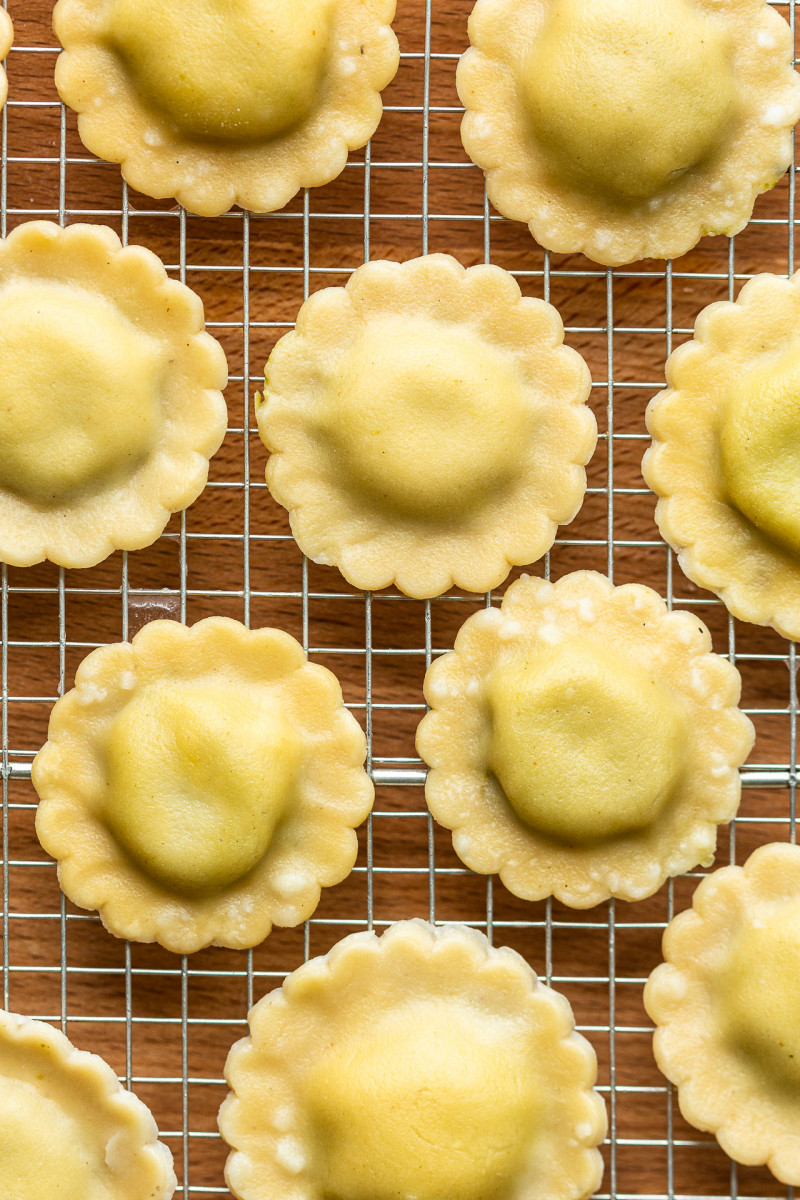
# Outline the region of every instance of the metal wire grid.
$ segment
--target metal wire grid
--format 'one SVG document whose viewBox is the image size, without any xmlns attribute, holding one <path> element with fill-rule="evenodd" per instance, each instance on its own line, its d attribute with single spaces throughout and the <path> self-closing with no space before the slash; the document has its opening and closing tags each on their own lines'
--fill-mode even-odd
<svg viewBox="0 0 800 1200">
<path fill-rule="evenodd" d="M 349 917 L 324 906 L 300 933 L 303 958 L 351 929 L 387 925 L 375 892 L 382 883 L 417 876 L 425 885 L 429 919 L 442 918 L 442 893 L 454 883 L 462 889 L 477 882 L 447 854 L 419 793 L 383 791 L 383 787 L 420 788 L 425 774 L 413 754 L 385 754 L 376 749 L 375 724 L 381 717 L 415 719 L 425 708 L 420 694 L 407 701 L 376 699 L 376 671 L 415 658 L 424 667 L 452 644 L 436 638 L 436 614 L 444 604 L 461 619 L 475 602 L 461 595 L 422 605 L 395 594 L 376 598 L 338 591 L 303 561 L 299 588 L 259 586 L 250 567 L 261 548 L 292 544 L 288 534 L 256 531 L 253 508 L 266 502 L 264 484 L 251 477 L 251 395 L 260 378 L 252 362 L 252 339 L 260 330 L 279 335 L 292 321 L 268 320 L 250 304 L 255 279 L 273 274 L 300 276 L 303 298 L 319 285 L 343 280 L 360 261 L 374 257 L 380 223 L 400 221 L 418 227 L 417 253 L 440 248 L 439 229 L 460 222 L 487 262 L 506 223 L 490 211 L 485 196 L 481 212 L 440 211 L 432 200 L 437 171 L 476 172 L 468 161 L 431 156 L 432 119 L 459 111 L 458 106 L 432 103 L 431 71 L 442 64 L 453 70 L 459 54 L 434 48 L 434 32 L 444 20 L 462 31 L 470 0 L 420 0 L 413 14 L 421 26 L 422 50 L 403 53 L 403 67 L 422 64 L 421 95 L 417 104 L 387 105 L 387 111 L 420 119 L 421 155 L 382 161 L 369 149 L 347 168 L 364 176 L 360 211 L 322 211 L 326 193 L 306 194 L 299 210 L 259 218 L 237 213 L 217 219 L 241 228 L 241 264 L 192 261 L 186 212 L 131 207 L 125 185 L 119 207 L 71 207 L 68 202 L 69 174 L 95 160 L 68 152 L 68 114 L 53 100 L 15 98 L 15 67 L 24 55 L 42 55 L 52 67 L 53 45 L 18 45 L 10 55 L 11 96 L 3 115 L 0 169 L 0 236 L 21 218 L 118 221 L 125 241 L 133 223 L 147 217 L 177 225 L 178 259 L 169 266 L 183 281 L 204 271 L 242 273 L 240 321 L 210 320 L 213 334 L 240 331 L 243 371 L 232 376 L 229 407 L 243 416 L 228 432 L 241 443 L 241 479 L 211 481 L 209 493 L 232 493 L 240 503 L 239 523 L 219 533 L 196 528 L 189 515 L 163 537 L 179 549 L 179 580 L 172 588 L 135 587 L 128 555 L 120 555 L 120 581 L 84 582 L 80 573 L 59 571 L 54 582 L 30 584 L 16 572 L 0 568 L 0 635 L 2 639 L 3 1004 L 11 1008 L 23 976 L 46 975 L 58 983 L 58 1009 L 26 1012 L 58 1023 L 80 1044 L 92 1048 L 93 1027 L 116 1025 L 124 1032 L 124 1083 L 140 1092 L 151 1084 L 172 1090 L 178 1120 L 161 1133 L 174 1149 L 182 1196 L 228 1196 L 220 1177 L 194 1168 L 193 1147 L 216 1134 L 195 1124 L 190 1099 L 197 1087 L 221 1090 L 222 1077 L 190 1069 L 190 1035 L 205 1024 L 223 1029 L 229 1043 L 244 1030 L 243 1015 L 253 1000 L 281 980 L 291 964 L 262 967 L 255 952 L 207 967 L 202 956 L 141 967 L 128 943 L 121 966 L 75 965 L 69 961 L 74 930 L 98 921 L 61 901 L 39 911 L 18 906 L 13 885 L 21 868 L 52 876 L 52 865 L 13 855 L 14 817 L 31 814 L 30 762 L 37 745 L 20 743 L 10 733 L 18 706 L 52 703 L 69 685 L 69 663 L 99 643 L 70 633 L 71 607 L 87 598 L 119 613 L 119 637 L 128 638 L 133 625 L 154 615 L 191 616 L 195 600 L 214 606 L 237 600 L 245 623 L 265 602 L 299 601 L 302 642 L 314 658 L 363 663 L 363 699 L 350 704 L 364 720 L 378 799 L 355 873 L 364 882 L 363 911 Z M 688 1151 L 708 1149 L 709 1142 L 680 1127 L 671 1087 L 632 1082 L 617 1049 L 622 1037 L 649 1035 L 648 1024 L 630 1019 L 624 997 L 642 986 L 645 976 L 623 973 L 620 945 L 627 933 L 658 935 L 677 907 L 684 907 L 699 871 L 665 888 L 662 908 L 608 904 L 585 917 L 550 903 L 515 909 L 491 879 L 481 882 L 483 912 L 446 910 L 503 942 L 534 934 L 542 955 L 530 960 L 555 985 L 571 993 L 582 1032 L 606 1045 L 601 1077 L 610 1115 L 606 1174 L 600 1197 L 685 1200 L 694 1195 L 793 1196 L 760 1173 L 754 1180 L 731 1164 L 728 1190 L 695 1186 L 681 1166 Z M 725 268 L 605 271 L 552 262 L 548 255 L 533 269 L 515 264 L 519 281 L 550 300 L 553 290 L 591 279 L 606 290 L 602 321 L 567 324 L 568 339 L 590 334 L 605 340 L 605 377 L 593 385 L 605 413 L 605 477 L 588 491 L 604 504 L 604 518 L 593 536 L 561 536 L 541 567 L 545 574 L 571 568 L 566 553 L 601 556 L 611 578 L 624 552 L 663 556 L 663 591 L 670 604 L 697 607 L 707 621 L 722 611 L 718 601 L 689 590 L 657 534 L 619 535 L 620 512 L 647 488 L 620 484 L 615 473 L 621 455 L 644 448 L 645 432 L 617 430 L 614 402 L 661 387 L 660 378 L 628 380 L 618 374 L 620 341 L 662 335 L 666 355 L 692 325 L 673 322 L 675 293 L 684 281 L 726 285 L 729 298 L 750 272 L 736 270 L 736 246 L 730 240 Z M 746 788 L 768 788 L 778 803 L 738 819 L 729 832 L 729 858 L 736 859 L 737 833 L 751 826 L 770 837 L 795 839 L 797 756 L 796 648 L 773 638 L 766 649 L 728 618 L 723 627 L 726 645 L 716 645 L 741 667 L 767 668 L 774 679 L 788 666 L 788 694 L 747 709 L 756 721 L 780 720 L 784 751 L 744 771 Z M 8 154 L 9 126 L 31 109 L 56 111 L 59 119 L 58 154 L 51 157 Z M 241 561 L 241 588 L 195 585 L 190 559 L 194 545 L 235 545 Z M 373 173 L 386 166 L 421 177 L 420 211 L 374 211 L 372 200 Z M 302 261 L 270 265 L 251 261 L 253 232 L 266 220 L 301 229 Z M 629 281 L 663 283 L 664 321 L 615 323 L 616 297 Z M 8 176 L 17 164 L 57 167 L 58 179 L 49 205 L 8 205 Z M 37 650 L 57 654 L 57 688 L 17 693 L 10 685 L 12 656 Z M 376 644 L 377 605 L 421 608 L 422 637 L 416 646 Z M 377 831 L 398 823 L 420 825 L 425 861 L 416 866 L 378 858 Z M 235 1016 L 193 1016 L 190 992 L 196 980 L 236 983 L 241 1003 Z M 347 222 L 352 265 L 329 266 L 317 261 L 312 250 L 312 224 Z M 123 981 L 120 1011 L 95 1015 L 72 1004 L 82 977 L 94 983 L 110 975 Z M 12 949 L 22 927 L 36 931 L 51 922 L 58 930 L 58 962 L 14 960 Z M 795 168 L 785 189 L 785 215 L 757 215 L 753 223 L 785 242 L 785 270 L 794 271 Z M 12 619 L 17 596 L 52 605 L 58 632 L 50 639 L 31 639 Z M 178 1050 L 177 1069 L 135 1072 L 135 1050 L 143 1028 Z M 152 976 L 175 985 L 178 1003 L 169 1015 L 137 1017 L 134 997 Z M 358 644 L 316 644 L 311 635 L 318 606 L 335 603 Z M 563 948 L 596 932 L 605 942 L 604 964 L 558 970 Z M 660 1124 L 627 1137 L 620 1116 L 621 1106 L 653 1101 L 660 1107 Z M 21 27 L 29 0 L 2 0 Z M 656 1188 L 644 1169 L 657 1156 L 661 1181 Z M 795 5 L 779 5 L 795 29 Z M 394 794 L 413 798 L 394 805 Z M 604 990 L 606 1013 L 596 1000 Z"/>
</svg>

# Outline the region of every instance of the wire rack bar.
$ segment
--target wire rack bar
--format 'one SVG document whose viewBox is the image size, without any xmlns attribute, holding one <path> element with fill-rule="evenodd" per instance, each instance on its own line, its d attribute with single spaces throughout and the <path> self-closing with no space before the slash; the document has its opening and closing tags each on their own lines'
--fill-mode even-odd
<svg viewBox="0 0 800 1200">
<path fill-rule="evenodd" d="M 403 767 L 395 768 L 374 766 L 369 772 L 376 787 L 391 787 L 395 788 L 416 787 L 424 787 L 427 776 L 427 768 Z M 745 768 L 741 772 L 742 788 L 785 788 L 798 782 L 798 774 L 786 767 L 778 766 L 771 769 L 754 770 Z M 30 781 L 31 775 L 31 762 L 10 762 L 2 767 L 2 776 L 10 780 Z M 396 712 L 397 706 L 387 706 Z M 424 712 L 424 706 L 419 707 Z"/>
</svg>

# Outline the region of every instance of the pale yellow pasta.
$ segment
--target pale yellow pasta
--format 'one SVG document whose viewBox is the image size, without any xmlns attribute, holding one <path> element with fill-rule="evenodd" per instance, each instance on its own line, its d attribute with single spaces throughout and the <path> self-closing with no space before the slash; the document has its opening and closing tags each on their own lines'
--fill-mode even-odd
<svg viewBox="0 0 800 1200">
<path fill-rule="evenodd" d="M 56 82 L 63 101 L 79 113 L 79 133 L 88 150 L 120 165 L 128 184 L 154 198 L 174 197 L 190 211 L 206 216 L 218 215 L 236 204 L 258 212 L 282 208 L 300 189 L 328 183 L 343 171 L 349 151 L 363 146 L 376 130 L 382 114 L 381 91 L 392 81 L 399 64 L 399 47 L 391 26 L 397 0 L 180 0 L 58 0 L 53 23 L 64 50 L 57 63 Z"/>
</svg>

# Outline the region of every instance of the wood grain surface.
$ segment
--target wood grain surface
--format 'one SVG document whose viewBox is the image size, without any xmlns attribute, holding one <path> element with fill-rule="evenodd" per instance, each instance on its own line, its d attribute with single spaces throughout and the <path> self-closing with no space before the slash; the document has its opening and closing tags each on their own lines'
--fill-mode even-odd
<svg viewBox="0 0 800 1200">
<path fill-rule="evenodd" d="M 789 645 L 770 631 L 729 623 L 721 606 L 682 577 L 653 525 L 654 500 L 641 481 L 645 404 L 662 383 L 670 327 L 674 346 L 687 337 L 702 306 L 736 293 L 749 273 L 793 270 L 788 178 L 758 202 L 754 221 L 734 242 L 709 238 L 666 273 L 658 262 L 607 273 L 579 256 L 546 258 L 523 226 L 485 216 L 482 176 L 463 155 L 454 77 L 457 56 L 466 48 L 470 0 L 432 0 L 429 123 L 425 173 L 425 0 L 400 0 L 396 27 L 404 56 L 366 167 L 364 151 L 354 155 L 340 179 L 269 217 L 198 219 L 123 189 L 118 167 L 98 162 L 82 148 L 72 113 L 62 114 L 53 82 L 55 53 L 50 0 L 7 0 L 17 36 L 8 64 L 10 92 L 2 172 L 4 232 L 33 217 L 104 222 L 160 255 L 177 278 L 184 253 L 186 282 L 203 296 L 209 325 L 228 353 L 230 433 L 212 465 L 211 484 L 186 516 L 184 580 L 179 517 L 153 548 L 63 577 L 51 566 L 2 572 L 2 626 L 8 761 L 27 761 L 45 739 L 50 705 L 91 647 L 120 638 L 155 616 L 178 616 L 183 594 L 189 622 L 217 612 L 303 636 L 305 611 L 311 656 L 336 671 L 359 720 L 371 713 L 374 758 L 414 760 L 414 731 L 423 708 L 421 687 L 426 661 L 426 604 L 386 593 L 365 601 L 334 570 L 303 564 L 285 517 L 263 487 L 265 452 L 253 431 L 252 402 L 270 348 L 294 320 L 305 291 L 343 282 L 365 257 L 403 259 L 427 250 L 452 252 L 467 266 L 485 258 L 517 272 L 525 293 L 548 296 L 563 314 L 570 343 L 586 355 L 595 381 L 592 401 L 603 436 L 589 471 L 590 495 L 548 559 L 554 578 L 574 568 L 607 569 L 611 530 L 615 581 L 647 582 L 703 616 L 721 653 L 735 651 L 758 734 L 753 763 L 789 763 L 791 726 Z M 155 946 L 122 944 L 104 931 L 96 917 L 62 903 L 54 869 L 34 836 L 35 795 L 27 782 L 8 784 L 6 1002 L 15 1010 L 61 1023 L 78 1046 L 102 1053 L 152 1108 L 174 1154 L 183 1195 L 229 1196 L 221 1176 L 226 1152 L 215 1125 L 228 1046 L 245 1032 L 247 1004 L 278 984 L 285 973 L 366 923 L 369 896 L 376 925 L 410 916 L 471 920 L 519 951 L 571 999 L 578 1023 L 594 1043 L 613 1118 L 603 1196 L 785 1196 L 766 1169 L 732 1169 L 714 1141 L 686 1126 L 652 1059 L 650 1029 L 641 1001 L 643 980 L 660 958 L 660 938 L 668 914 L 687 906 L 698 877 L 680 879 L 644 903 L 607 905 L 580 914 L 555 904 L 526 904 L 460 867 L 447 833 L 428 822 L 421 789 L 379 789 L 372 825 L 362 831 L 358 868 L 345 883 L 327 892 L 308 929 L 278 930 L 250 956 L 212 948 L 184 961 Z M 743 859 L 755 845 L 789 836 L 790 791 L 746 789 L 737 828 L 721 832 L 717 863 Z M 449 649 L 459 625 L 483 600 L 457 595 L 433 601 L 429 608 L 431 653 Z M 249 340 L 242 327 L 245 300 L 250 304 Z M 367 834 L 372 838 L 373 870 L 367 871 Z"/>
</svg>

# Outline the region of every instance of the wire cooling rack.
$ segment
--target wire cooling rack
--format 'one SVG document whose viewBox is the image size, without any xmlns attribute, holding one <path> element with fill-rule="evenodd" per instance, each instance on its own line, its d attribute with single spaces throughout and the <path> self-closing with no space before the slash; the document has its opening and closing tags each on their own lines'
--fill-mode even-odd
<svg viewBox="0 0 800 1200">
<path fill-rule="evenodd" d="M 52 84 L 55 54 L 50 0 L 3 0 L 16 24 L 16 44 L 9 57 L 10 100 L 1 120 L 0 234 L 29 218 L 101 222 L 162 255 L 171 273 L 201 292 L 211 331 L 224 343 L 231 365 L 229 433 L 203 497 L 149 551 L 116 556 L 92 571 L 0 569 L 0 634 L 2 638 L 3 1005 L 60 1025 L 79 1046 L 102 1053 L 152 1109 L 175 1156 L 180 1196 L 226 1197 L 215 1114 L 225 1091 L 221 1071 L 229 1045 L 245 1032 L 247 1007 L 304 960 L 355 930 L 410 916 L 466 921 L 516 949 L 572 1001 L 579 1027 L 596 1045 L 610 1120 L 602 1198 L 791 1197 L 764 1169 L 735 1168 L 711 1139 L 687 1127 L 652 1059 L 649 1023 L 641 1004 L 642 983 L 657 961 L 665 921 L 688 904 L 700 871 L 674 881 L 648 901 L 573 912 L 556 903 L 526 904 L 463 868 L 425 810 L 412 734 L 423 711 L 423 672 L 473 610 L 499 600 L 455 594 L 426 604 L 388 593 L 368 597 L 349 589 L 336 572 L 304 562 L 263 483 L 264 452 L 253 432 L 252 399 L 271 345 L 291 325 L 302 299 L 319 287 L 343 282 L 364 259 L 449 250 L 467 265 L 488 259 L 515 272 L 525 293 L 549 298 L 564 315 L 568 339 L 589 360 L 601 435 L 584 510 L 533 572 L 558 575 L 582 567 L 605 570 L 617 581 L 648 582 L 673 604 L 698 611 L 744 677 L 744 705 L 756 723 L 758 738 L 738 820 L 721 834 L 717 863 L 742 860 L 758 843 L 795 837 L 797 698 L 795 649 L 770 631 L 737 625 L 712 597 L 685 580 L 653 524 L 653 500 L 640 477 L 645 403 L 663 383 L 663 360 L 690 333 L 698 311 L 711 301 L 734 297 L 742 282 L 761 269 L 790 274 L 795 268 L 795 171 L 759 203 L 749 228 L 735 240 L 709 239 L 679 262 L 605 272 L 579 256 L 547 256 L 523 228 L 500 219 L 485 201 L 482 177 L 461 151 L 454 76 L 472 0 L 404 0 L 396 23 L 403 56 L 378 134 L 333 185 L 301 196 L 283 212 L 263 217 L 236 213 L 207 222 L 126 191 L 117 168 L 87 156 Z M 215 612 L 287 629 L 342 679 L 346 700 L 365 725 L 377 795 L 375 813 L 361 832 L 361 856 L 350 880 L 326 893 L 315 917 L 299 930 L 276 930 L 263 946 L 247 954 L 211 949 L 184 960 L 156 947 L 125 944 L 105 933 L 96 917 L 66 903 L 33 832 L 32 756 L 45 739 L 49 706 L 71 683 L 76 665 L 95 645 L 127 638 L 154 616 L 194 620 Z M 794 4 L 775 6 L 794 25 Z"/>
</svg>

